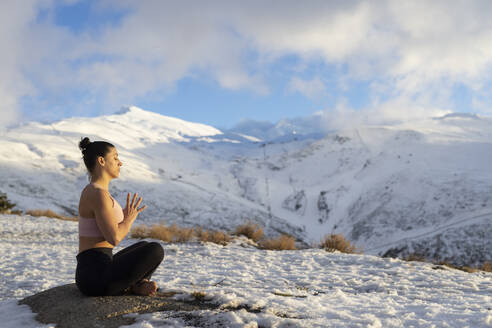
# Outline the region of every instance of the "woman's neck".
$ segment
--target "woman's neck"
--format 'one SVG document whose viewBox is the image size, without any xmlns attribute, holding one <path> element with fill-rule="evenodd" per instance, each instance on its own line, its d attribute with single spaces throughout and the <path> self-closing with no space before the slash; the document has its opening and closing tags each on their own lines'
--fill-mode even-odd
<svg viewBox="0 0 492 328">
<path fill-rule="evenodd" d="M 107 180 L 100 178 L 94 178 L 90 180 L 91 184 L 95 184 L 96 185 L 100 188 L 104 189 L 105 190 L 109 190 L 109 180 Z"/>
</svg>

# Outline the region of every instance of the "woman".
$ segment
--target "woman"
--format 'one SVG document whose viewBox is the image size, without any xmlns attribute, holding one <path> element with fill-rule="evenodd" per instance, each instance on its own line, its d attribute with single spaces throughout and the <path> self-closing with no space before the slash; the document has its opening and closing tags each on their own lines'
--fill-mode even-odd
<svg viewBox="0 0 492 328">
<path fill-rule="evenodd" d="M 91 142 L 86 136 L 79 144 L 87 170 L 89 171 L 91 183 L 86 186 L 82 192 L 79 204 L 79 252 L 77 256 L 76 283 L 81 292 L 89 296 L 112 295 L 118 295 L 129 291 L 138 295 L 154 295 L 158 289 L 156 283 L 150 280 L 151 275 L 162 261 L 164 256 L 163 248 L 159 243 L 142 241 L 132 245 L 113 255 L 112 250 L 128 233 L 137 216 L 144 210 L 146 206 L 139 207 L 142 201 L 141 197 L 137 199 L 137 193 L 132 197 L 128 192 L 126 205 L 123 210 L 119 204 L 109 193 L 108 188 L 110 181 L 118 177 L 122 163 L 119 159 L 116 148 L 110 143 L 102 141 Z"/>
</svg>

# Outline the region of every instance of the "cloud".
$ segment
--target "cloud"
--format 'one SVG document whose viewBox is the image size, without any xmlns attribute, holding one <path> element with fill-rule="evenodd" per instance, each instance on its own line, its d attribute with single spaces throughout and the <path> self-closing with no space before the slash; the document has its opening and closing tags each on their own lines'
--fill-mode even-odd
<svg viewBox="0 0 492 328">
<path fill-rule="evenodd" d="M 18 115 L 18 111 L 19 99 L 32 91 L 32 86 L 28 80 L 22 75 L 23 63 L 24 46 L 22 38 L 25 33 L 26 24 L 32 19 L 36 12 L 33 6 L 33 2 L 26 1 L 25 3 L 13 2 L 5 2 L 0 2 L 0 20 L 2 23 L 0 30 L 0 43 L 2 46 L 2 51 L 0 51 L 0 71 L 2 75 L 0 82 L 0 126 L 4 126 L 15 121 Z M 32 10 L 25 10 L 24 5 Z"/>
<path fill-rule="evenodd" d="M 347 102 L 342 100 L 333 108 L 322 111 L 320 116 L 323 127 L 328 131 L 350 130 L 358 128 L 362 126 L 372 125 L 374 126 L 399 124 L 404 122 L 417 121 L 422 119 L 443 116 L 452 112 L 451 110 L 427 105 L 419 105 L 402 97 L 389 100 L 377 106 L 372 106 L 356 110 L 347 105 Z"/>
<path fill-rule="evenodd" d="M 310 80 L 305 80 L 298 77 L 293 77 L 289 83 L 289 90 L 292 92 L 297 92 L 309 98 L 314 99 L 324 96 L 326 93 L 326 87 L 319 77 L 316 77 Z"/>
<path fill-rule="evenodd" d="M 94 12 L 116 11 L 124 13 L 120 19 L 75 33 L 55 23 L 53 13 L 59 1 L 0 2 L 2 52 L 0 56 L 0 65 L 4 82 L 0 83 L 0 109 L 13 121 L 22 97 L 46 95 L 69 97 L 70 91 L 84 94 L 86 103 L 98 99 L 112 106 L 133 102 L 136 98 L 171 92 L 179 80 L 188 77 L 211 79 L 224 89 L 245 90 L 267 95 L 272 89 L 268 73 L 287 56 L 294 56 L 300 60 L 298 67 L 307 67 L 314 62 L 330 67 L 331 80 L 338 80 L 342 92 L 349 90 L 354 82 L 364 81 L 371 85 L 368 108 L 396 106 L 388 111 L 409 110 L 407 104 L 420 108 L 449 108 L 451 88 L 459 83 L 479 95 L 485 94 L 491 81 L 492 61 L 492 22 L 488 16 L 492 8 L 490 1 L 418 1 L 314 1 L 304 2 L 289 0 L 275 2 L 255 1 L 103 1 L 94 4 Z M 312 98 L 323 94 L 326 88 L 319 72 L 302 80 L 296 71 L 285 80 L 287 89 Z M 481 96 L 471 102 L 485 109 L 488 101 Z M 50 13 L 45 19 L 39 19 L 40 10 Z"/>
</svg>

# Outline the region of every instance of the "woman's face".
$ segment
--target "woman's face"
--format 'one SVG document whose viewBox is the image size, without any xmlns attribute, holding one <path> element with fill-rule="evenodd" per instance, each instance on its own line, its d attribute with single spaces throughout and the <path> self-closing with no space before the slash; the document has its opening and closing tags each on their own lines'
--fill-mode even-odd
<svg viewBox="0 0 492 328">
<path fill-rule="evenodd" d="M 105 160 L 105 169 L 113 179 L 118 177 L 120 172 L 120 167 L 124 164 L 119 160 L 117 151 L 115 147 L 112 147 L 109 152 L 108 152 L 104 158 Z"/>
</svg>

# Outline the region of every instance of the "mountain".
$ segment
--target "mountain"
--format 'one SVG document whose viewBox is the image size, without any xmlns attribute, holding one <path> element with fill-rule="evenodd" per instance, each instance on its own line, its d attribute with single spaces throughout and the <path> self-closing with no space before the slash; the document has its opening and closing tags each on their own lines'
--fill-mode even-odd
<svg viewBox="0 0 492 328">
<path fill-rule="evenodd" d="M 270 122 L 244 119 L 228 131 L 233 133 L 237 133 L 245 135 L 252 136 L 261 140 L 278 141 L 288 141 L 305 137 L 306 136 L 313 136 L 317 138 L 321 137 L 326 131 L 326 129 L 323 124 L 325 119 L 320 111 L 310 116 L 291 119 L 282 119 L 274 124 Z"/>
<path fill-rule="evenodd" d="M 256 125 L 252 123 L 246 128 L 223 131 L 202 124 L 192 123 L 146 111 L 135 107 L 129 107 L 113 115 L 90 118 L 73 118 L 50 124 L 31 123 L 4 131 L 0 138 L 0 168 L 1 190 L 22 209 L 47 208 L 76 215 L 79 193 L 88 180 L 77 145 L 81 137 L 88 136 L 93 140 L 108 140 L 117 146 L 123 165 L 120 177 L 111 184 L 111 193 L 122 202 L 127 191 L 139 191 L 148 207 L 138 219 L 147 224 L 163 220 L 188 225 L 200 225 L 218 229 L 231 229 L 247 220 L 263 224 L 267 234 L 289 233 L 305 244 L 319 241 L 326 234 L 341 233 L 369 254 L 404 256 L 416 253 L 437 260 L 445 260 L 458 264 L 478 264 L 492 260 L 492 247 L 488 237 L 492 232 L 492 175 L 489 170 L 492 159 L 492 118 L 459 114 L 390 125 L 368 125 L 321 134 L 322 127 L 305 123 L 314 121 L 307 119 L 298 124 L 306 128 L 302 134 L 274 128 L 287 125 L 282 123 L 265 128 L 266 134 L 253 133 Z"/>
<path fill-rule="evenodd" d="M 126 192 L 139 192 L 148 206 L 139 218 L 140 222 L 149 224 L 153 222 L 179 222 L 186 225 L 200 225 L 218 229 L 230 229 L 249 220 L 263 224 L 269 233 L 282 232 L 292 234 L 302 241 L 307 237 L 300 229 L 266 211 L 264 207 L 242 197 L 233 189 L 241 189 L 234 185 L 234 177 L 228 173 L 230 157 L 235 151 L 222 151 L 241 143 L 252 145 L 251 137 L 230 133 L 224 133 L 207 125 L 188 122 L 150 112 L 134 107 L 128 107 L 113 115 L 90 118 L 73 118 L 49 124 L 31 123 L 4 131 L 0 138 L 0 171 L 1 189 L 21 209 L 47 208 L 77 216 L 79 193 L 89 181 L 78 144 L 81 138 L 87 136 L 92 140 L 107 140 L 115 145 L 123 162 L 120 178 L 112 183 L 110 191 L 120 202 L 124 201 Z"/>
</svg>

